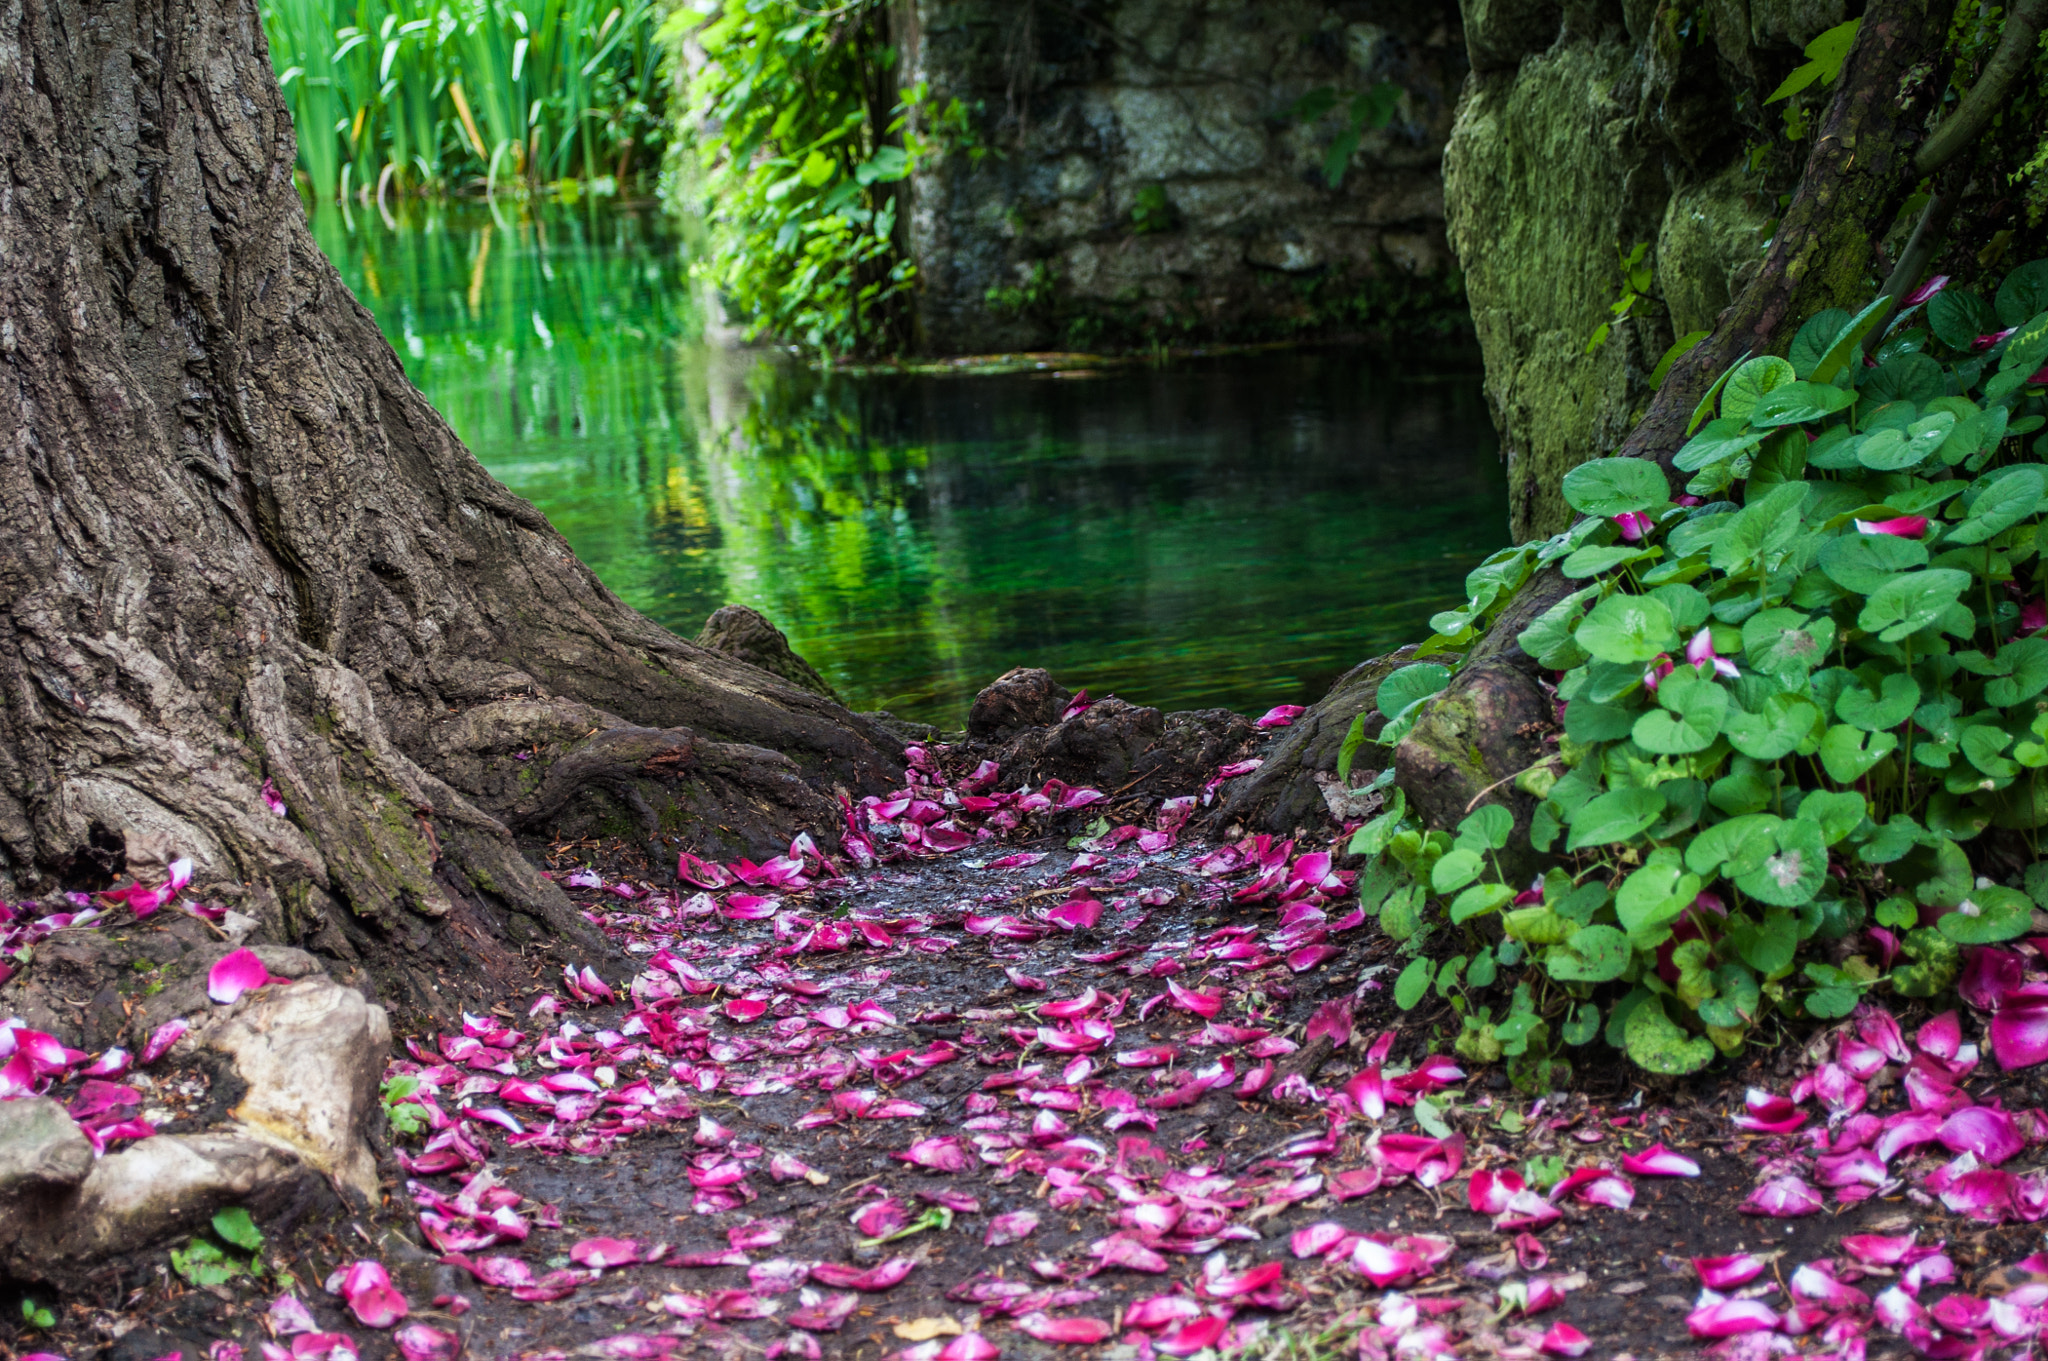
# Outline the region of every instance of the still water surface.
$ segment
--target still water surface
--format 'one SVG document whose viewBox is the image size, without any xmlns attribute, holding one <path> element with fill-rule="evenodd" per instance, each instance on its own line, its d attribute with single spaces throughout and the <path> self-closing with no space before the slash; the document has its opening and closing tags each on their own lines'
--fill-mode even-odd
<svg viewBox="0 0 2048 1361">
<path fill-rule="evenodd" d="M 320 214 L 315 231 L 430 399 L 493 474 L 536 504 L 616 593 L 686 637 L 722 602 L 741 601 L 770 616 L 852 704 L 957 727 L 975 691 L 1010 665 L 1047 665 L 1065 684 L 1169 708 L 1310 703 L 1350 664 L 1424 634 L 1428 615 L 1459 598 L 1465 571 L 1505 539 L 1506 494 L 1475 372 L 1402 372 L 1357 350 L 1329 348 L 1078 375 L 828 377 L 758 353 L 706 345 L 683 254 L 656 214 L 585 207 L 516 215 L 450 208 L 390 227 L 371 215 Z"/>
</svg>

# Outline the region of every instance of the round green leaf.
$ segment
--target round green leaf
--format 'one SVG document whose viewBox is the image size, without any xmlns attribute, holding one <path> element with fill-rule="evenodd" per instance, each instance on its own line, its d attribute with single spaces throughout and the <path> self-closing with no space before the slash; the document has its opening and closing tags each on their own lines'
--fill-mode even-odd
<svg viewBox="0 0 2048 1361">
<path fill-rule="evenodd" d="M 1927 316 L 1930 328 L 1938 339 L 1952 350 L 1969 351 L 1976 337 L 1996 329 L 1992 308 L 1975 295 L 1964 290 L 1950 287 L 1935 295 L 1927 304 Z"/>
<path fill-rule="evenodd" d="M 1851 319 L 1851 314 L 1842 308 L 1829 308 L 1817 313 L 1802 324 L 1788 350 L 1788 357 L 1801 377 L 1809 376 L 1818 365 L 1834 338 Z"/>
<path fill-rule="evenodd" d="M 1830 778 L 1841 784 L 1853 784 L 1896 748 L 1899 740 L 1890 732 L 1862 733 L 1850 725 L 1838 723 L 1829 728 L 1821 741 L 1819 753 L 1823 766 Z"/>
<path fill-rule="evenodd" d="M 1376 702 L 1382 714 L 1390 719 L 1398 718 L 1411 704 L 1440 692 L 1449 682 L 1452 673 L 1448 666 L 1432 663 L 1423 663 L 1404 667 L 1389 674 L 1381 682 L 1376 695 Z"/>
<path fill-rule="evenodd" d="M 2048 260 L 2033 260 L 2014 269 L 2005 279 L 1996 293 L 1994 304 L 1998 320 L 2005 327 L 2016 327 L 2023 321 L 2048 307 Z"/>
<path fill-rule="evenodd" d="M 1764 356 L 1747 361 L 1735 370 L 1723 391 L 1720 413 L 1725 417 L 1748 418 L 1766 393 L 1797 381 L 1797 375 L 1789 361 L 1772 356 Z"/>
<path fill-rule="evenodd" d="M 1758 430 L 1819 421 L 1856 403 L 1857 393 L 1814 382 L 1796 382 L 1778 388 L 1763 396 L 1749 414 L 1749 424 Z"/>
<path fill-rule="evenodd" d="M 1564 559 L 1559 569 L 1566 578 L 1581 580 L 1598 576 L 1626 563 L 1644 558 L 1649 555 L 1650 550 L 1620 545 L 1590 545 L 1575 551 Z"/>
<path fill-rule="evenodd" d="M 1708 1025 L 1726 1029 L 1750 1025 L 1755 1020 L 1761 1000 L 1760 988 L 1755 975 L 1748 967 L 1733 961 L 1719 965 L 1711 972 L 1716 994 L 1702 1002 L 1698 1010 L 1701 1020 Z"/>
<path fill-rule="evenodd" d="M 1567 848 L 1574 851 L 1588 847 L 1624 842 L 1643 832 L 1665 811 L 1666 799 L 1655 789 L 1629 787 L 1610 791 L 1587 801 L 1571 816 Z"/>
<path fill-rule="evenodd" d="M 1798 695 L 1782 692 L 1765 698 L 1754 712 L 1732 707 L 1722 721 L 1722 730 L 1735 750 L 1756 760 L 1771 761 L 1779 759 L 1808 744 L 1822 720 L 1821 712 L 1810 700 Z"/>
<path fill-rule="evenodd" d="M 1560 1037 L 1569 1045 L 1578 1046 L 1588 1043 L 1600 1032 L 1600 1010 L 1590 1002 L 1576 1004 L 1570 1012 L 1570 1017 L 1560 1029 Z"/>
<path fill-rule="evenodd" d="M 1684 872 L 1674 856 L 1659 858 L 1654 856 L 1650 861 L 1630 874 L 1617 894 L 1615 904 L 1617 917 L 1634 944 L 1651 949 L 1668 935 L 1665 929 L 1689 906 L 1700 891 L 1701 881 L 1698 875 Z"/>
<path fill-rule="evenodd" d="M 1657 693 L 1660 707 L 1644 713 L 1633 725 L 1634 740 L 1645 749 L 1658 755 L 1683 755 L 1705 750 L 1719 736 L 1723 719 L 1729 708 L 1727 692 L 1713 681 L 1702 679 L 1683 667 L 1664 680 Z"/>
<path fill-rule="evenodd" d="M 1626 969 L 1633 954 L 1628 936 L 1615 927 L 1606 925 L 1581 926 L 1565 943 L 1549 946 L 1543 964 L 1551 977 L 1559 981 L 1596 983 L 1618 978 Z"/>
<path fill-rule="evenodd" d="M 1776 849 L 1766 857 L 1760 867 L 1735 879 L 1737 888 L 1746 895 L 1772 905 L 1790 908 L 1811 900 L 1826 880 L 1827 850 L 1820 826 L 1799 817 L 1780 823 L 1775 834 Z"/>
<path fill-rule="evenodd" d="M 1836 844 L 1862 824 L 1869 811 L 1868 801 L 1862 793 L 1851 791 L 1814 791 L 1806 794 L 1798 805 L 1798 818 L 1819 826 L 1824 842 L 1830 846 Z"/>
<path fill-rule="evenodd" d="M 1744 421 L 1730 418 L 1712 420 L 1680 449 L 1673 459 L 1674 467 L 1692 473 L 1755 448 L 1767 437 L 1765 432 L 1748 429 Z"/>
<path fill-rule="evenodd" d="M 1567 472 L 1562 482 L 1562 492 L 1568 504 L 1584 514 L 1607 518 L 1631 511 L 1639 511 L 1665 504 L 1669 498 L 1669 487 L 1663 472 L 1654 461 L 1634 458 L 1602 458 L 1583 463 Z"/>
<path fill-rule="evenodd" d="M 1971 582 L 1967 572 L 1951 568 L 1930 568 L 1893 577 L 1871 593 L 1859 616 L 1858 626 L 1868 632 L 1877 633 L 1884 642 L 1896 642 L 1940 620 Z"/>
<path fill-rule="evenodd" d="M 1834 640 L 1835 626 L 1832 619 L 1824 615 L 1815 617 L 1798 610 L 1775 608 L 1762 611 L 1745 622 L 1742 629 L 1743 659 L 1752 669 L 1774 676 L 1789 677 L 1803 676 L 1824 660 Z"/>
<path fill-rule="evenodd" d="M 1493 912 L 1512 900 L 1515 894 L 1511 886 L 1495 883 L 1474 884 L 1461 892 L 1451 905 L 1449 915 L 1452 923 L 1462 923 L 1472 918 Z"/>
<path fill-rule="evenodd" d="M 1928 549 L 1920 541 L 1893 535 L 1852 533 L 1831 539 L 1822 546 L 1818 559 L 1821 572 L 1844 589 L 1864 595 L 1873 593 L 1897 575 L 1925 565 L 1928 560 Z"/>
<path fill-rule="evenodd" d="M 1495 804 L 1489 804 L 1476 810 L 1461 821 L 1458 830 L 1458 844 L 1470 846 L 1475 849 L 1483 847 L 1495 849 L 1505 848 L 1512 833 L 1514 816 L 1508 808 Z"/>
<path fill-rule="evenodd" d="M 1713 1045 L 1706 1038 L 1690 1036 L 1671 1021 L 1665 1012 L 1661 999 L 1651 995 L 1645 997 L 1629 1016 L 1625 1028 L 1625 1049 L 1631 1059 L 1646 1070 L 1666 1075 L 1680 1075 L 1697 1071 L 1711 1062 L 1715 1053 Z"/>
<path fill-rule="evenodd" d="M 1591 609 L 1574 634 L 1580 647 L 1599 661 L 1632 665 L 1645 664 L 1679 645 L 1675 623 L 1668 607 L 1652 597 L 1616 593 Z"/>
<path fill-rule="evenodd" d="M 1397 978 L 1394 990 L 1394 998 L 1399 1008 L 1405 1011 L 1413 1008 L 1427 992 L 1433 979 L 1433 963 L 1428 957 L 1424 956 L 1411 961 Z"/>
<path fill-rule="evenodd" d="M 1882 677 L 1881 698 L 1857 683 L 1845 687 L 1836 698 L 1835 711 L 1838 718 L 1855 727 L 1872 732 L 1884 731 L 1898 727 L 1912 715 L 1920 700 L 1920 687 L 1912 676 L 1903 672 L 1892 672 Z"/>
<path fill-rule="evenodd" d="M 1727 865 L 1729 874 L 1744 873 L 1762 863 L 1762 856 L 1775 847 L 1774 832 L 1781 819 L 1771 814 L 1759 813 L 1736 816 L 1703 829 L 1686 846 L 1684 856 L 1687 868 L 1697 875 L 1707 876 Z"/>
<path fill-rule="evenodd" d="M 1826 986 L 1814 990 L 1805 997 L 1805 1007 L 1809 1014 L 1820 1019 L 1836 1019 L 1849 1015 L 1860 999 L 1860 993 L 1854 988 L 1834 986 Z"/>
<path fill-rule="evenodd" d="M 1874 373 L 1866 373 L 1859 386 L 1859 399 L 1864 409 L 1896 401 L 1907 401 L 1920 404 L 1944 394 L 1946 384 L 1946 374 L 1939 363 L 1928 356 L 1917 352 L 1892 354 Z"/>
<path fill-rule="evenodd" d="M 1479 852 L 1468 849 L 1454 849 L 1443 855 L 1430 870 L 1431 887 L 1439 894 L 1448 894 L 1472 882 L 1484 868 L 1484 858 Z"/>
<path fill-rule="evenodd" d="M 1942 935 L 1961 945 L 1984 945 L 2017 938 L 2031 930 L 2033 902 L 2017 889 L 1995 886 L 1972 889 L 1957 908 L 1939 917 L 1935 925 Z"/>
<path fill-rule="evenodd" d="M 1982 489 L 1970 504 L 1968 517 L 1947 532 L 1944 542 L 1963 544 L 1981 543 L 2015 524 L 2038 508 L 2047 483 L 2038 467 L 2018 466 L 2008 470 Z"/>
<path fill-rule="evenodd" d="M 1899 471 L 1920 466 L 1941 447 L 1955 427 L 1955 416 L 1946 412 L 1938 412 L 1913 421 L 1903 429 L 1883 429 L 1871 434 L 1859 443 L 1855 451 L 1856 461 L 1864 467 L 1877 471 Z"/>
</svg>

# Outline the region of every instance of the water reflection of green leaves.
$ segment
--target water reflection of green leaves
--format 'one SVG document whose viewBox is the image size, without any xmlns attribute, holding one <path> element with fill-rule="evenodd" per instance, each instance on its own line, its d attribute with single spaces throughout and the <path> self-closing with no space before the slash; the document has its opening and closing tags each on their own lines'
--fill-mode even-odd
<svg viewBox="0 0 2048 1361">
<path fill-rule="evenodd" d="M 678 251 L 648 216 L 553 209 L 518 215 L 415 208 L 392 232 L 374 216 L 317 215 L 315 231 L 427 396 L 495 476 L 536 504 L 612 591 L 686 638 L 728 600 L 757 607 L 854 703 L 957 724 L 977 688 L 1009 665 L 1046 665 L 1073 683 L 1172 708 L 1311 700 L 1347 665 L 1402 640 L 1457 593 L 1465 563 L 1495 544 L 1503 516 L 1502 489 L 1475 380 L 1383 375 L 1365 355 L 1309 352 L 1069 383 L 1038 377 L 848 377 L 696 342 L 703 328 Z"/>
</svg>

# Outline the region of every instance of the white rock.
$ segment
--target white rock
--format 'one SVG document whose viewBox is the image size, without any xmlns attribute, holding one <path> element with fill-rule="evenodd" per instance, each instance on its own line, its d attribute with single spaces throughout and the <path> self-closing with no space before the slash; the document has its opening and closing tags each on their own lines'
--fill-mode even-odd
<svg viewBox="0 0 2048 1361">
<path fill-rule="evenodd" d="M 207 1046 L 230 1055 L 249 1091 L 232 1113 L 244 1134 L 294 1152 L 317 1170 L 356 1191 L 367 1203 L 375 1204 L 378 1192 L 376 1162 L 364 1136 L 379 1109 L 379 1082 L 390 1052 L 391 1034 L 386 1013 L 354 990 L 321 975 L 264 989 L 208 1026 L 196 1037 Z"/>
</svg>

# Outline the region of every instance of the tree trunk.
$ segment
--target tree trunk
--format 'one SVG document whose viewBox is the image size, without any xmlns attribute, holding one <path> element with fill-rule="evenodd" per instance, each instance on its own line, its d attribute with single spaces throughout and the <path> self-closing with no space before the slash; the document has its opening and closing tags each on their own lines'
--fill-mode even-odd
<svg viewBox="0 0 2048 1361">
<path fill-rule="evenodd" d="M 1804 319 L 1830 306 L 1857 307 L 1869 301 L 1874 280 L 1885 275 L 1878 248 L 1918 178 L 1912 156 L 1928 101 L 1915 94 L 1931 84 L 1913 68 L 1940 53 L 1946 13 L 1923 0 L 1871 0 L 1826 112 L 1815 124 L 1813 148 L 1806 168 L 1773 238 L 1763 267 L 1719 321 L 1715 331 L 1675 362 L 1646 413 L 1618 451 L 1620 455 L 1658 459 L 1671 472 L 1671 458 L 1685 442 L 1685 428 L 1696 405 L 1717 377 L 1742 355 L 1781 354 Z"/>
<path fill-rule="evenodd" d="M 511 945 L 565 940 L 593 953 L 604 945 L 516 849 L 511 833 L 571 825 L 672 835 L 697 850 L 768 852 L 800 828 L 833 826 L 832 785 L 866 792 L 899 775 L 901 743 L 827 699 L 666 633 L 607 591 L 538 512 L 489 477 L 407 379 L 396 356 L 311 239 L 292 179 L 294 139 L 252 0 L 11 0 L 0 18 L 0 461 L 0 897 L 106 886 L 113 876 L 174 854 L 196 859 L 195 892 L 257 916 L 269 937 L 364 966 L 387 982 L 386 999 L 446 1012 L 437 984 L 528 981 Z M 266 808 L 269 779 L 289 812 Z"/>
</svg>

